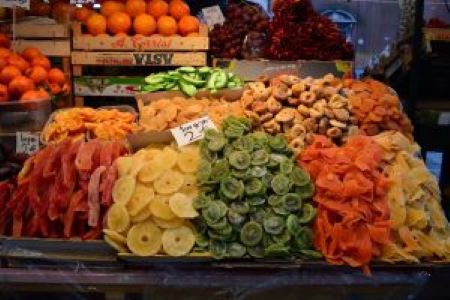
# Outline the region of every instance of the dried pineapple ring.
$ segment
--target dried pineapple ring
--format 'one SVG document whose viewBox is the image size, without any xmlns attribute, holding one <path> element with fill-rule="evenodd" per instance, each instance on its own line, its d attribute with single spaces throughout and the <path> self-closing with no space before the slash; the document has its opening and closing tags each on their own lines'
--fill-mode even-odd
<svg viewBox="0 0 450 300">
<path fill-rule="evenodd" d="M 140 223 L 145 221 L 149 218 L 150 218 L 152 214 L 149 206 L 145 207 L 139 212 L 139 213 L 132 217 L 131 218 L 131 223 L 136 224 L 136 223 Z"/>
<path fill-rule="evenodd" d="M 132 157 L 128 156 L 124 157 L 121 157 L 117 158 L 115 162 L 118 170 L 118 176 L 121 177 L 128 175 L 132 167 L 133 161 Z"/>
<path fill-rule="evenodd" d="M 184 181 L 183 185 L 180 189 L 179 192 L 183 193 L 192 198 L 197 196 L 198 194 L 197 179 L 195 175 L 191 174 L 185 174 L 184 177 Z"/>
<path fill-rule="evenodd" d="M 160 160 L 155 158 L 142 166 L 137 175 L 137 179 L 142 182 L 147 183 L 152 182 L 157 179 L 162 175 L 166 168 L 164 165 L 165 164 L 163 160 Z"/>
<path fill-rule="evenodd" d="M 171 220 L 165 220 L 154 216 L 153 218 L 152 218 L 155 224 L 161 228 L 166 229 L 176 228 L 182 226 L 184 222 L 185 221 L 181 218 L 179 218 L 177 217 Z"/>
<path fill-rule="evenodd" d="M 156 192 L 161 194 L 165 194 L 165 195 L 174 193 L 178 191 L 183 185 L 184 181 L 184 177 L 180 172 L 171 170 L 168 170 L 158 179 L 154 182 L 154 187 Z"/>
<path fill-rule="evenodd" d="M 109 229 L 103 229 L 103 233 L 110 239 L 117 243 L 121 244 L 126 245 L 126 238 L 122 235 L 116 231 Z"/>
<path fill-rule="evenodd" d="M 193 247 L 195 243 L 195 236 L 193 232 L 188 226 L 182 226 L 178 228 L 170 229 L 165 230 L 162 236 L 162 242 L 163 248 L 166 253 L 171 256 L 181 256 L 186 255 L 190 252 Z"/>
<path fill-rule="evenodd" d="M 178 152 L 174 150 L 171 146 L 168 146 L 164 148 L 160 155 L 159 155 L 154 159 L 161 160 L 164 164 L 164 166 L 166 170 L 172 169 L 177 163 L 178 157 Z"/>
<path fill-rule="evenodd" d="M 133 177 L 129 176 L 124 176 L 117 180 L 114 185 L 112 192 L 112 195 L 114 202 L 119 203 L 126 205 L 129 201 L 133 195 L 135 191 L 136 181 Z"/>
<path fill-rule="evenodd" d="M 129 253 L 129 251 L 123 244 L 119 243 L 113 239 L 106 235 L 104 237 L 105 242 L 120 253 Z"/>
<path fill-rule="evenodd" d="M 193 208 L 193 199 L 182 193 L 174 193 L 169 199 L 169 205 L 174 214 L 181 218 L 194 218 L 198 216 L 198 215 L 197 211 Z"/>
<path fill-rule="evenodd" d="M 172 210 L 169 205 L 169 198 L 166 196 L 161 196 L 159 195 L 154 198 L 149 207 L 152 214 L 156 217 L 166 220 L 172 220 L 177 217 Z"/>
<path fill-rule="evenodd" d="M 162 241 L 162 232 L 152 221 L 147 221 L 133 226 L 128 233 L 127 238 L 127 244 L 132 253 L 139 256 L 148 256 L 156 254 L 161 249 Z"/>
<path fill-rule="evenodd" d="M 107 215 L 107 225 L 108 229 L 118 232 L 123 232 L 127 230 L 130 224 L 130 218 L 126 209 L 124 205 L 120 203 L 114 203 L 109 209 Z"/>
<path fill-rule="evenodd" d="M 194 173 L 197 169 L 199 164 L 200 158 L 199 152 L 197 148 L 194 148 L 190 147 L 185 149 L 181 149 L 177 162 L 177 164 L 180 170 L 184 173 Z"/>
<path fill-rule="evenodd" d="M 143 184 L 138 183 L 136 186 L 135 191 L 132 197 L 128 203 L 127 206 L 128 211 L 131 217 L 133 217 L 137 215 L 143 208 L 148 206 L 151 201 L 155 196 L 155 193 L 152 187 L 147 186 Z"/>
</svg>

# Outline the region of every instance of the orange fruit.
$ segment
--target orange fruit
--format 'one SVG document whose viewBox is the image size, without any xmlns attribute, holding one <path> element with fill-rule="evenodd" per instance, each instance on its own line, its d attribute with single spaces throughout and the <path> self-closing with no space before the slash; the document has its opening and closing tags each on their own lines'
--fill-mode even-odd
<svg viewBox="0 0 450 300">
<path fill-rule="evenodd" d="M 40 57 L 35 58 L 31 61 L 31 65 L 33 66 L 37 66 L 38 65 L 43 67 L 47 70 L 50 70 L 51 66 L 51 62 L 50 61 L 47 57 L 42 56 Z"/>
<path fill-rule="evenodd" d="M 178 23 L 178 30 L 181 35 L 187 35 L 191 33 L 198 33 L 199 31 L 199 21 L 196 17 L 188 15 L 186 15 L 181 18 Z"/>
<path fill-rule="evenodd" d="M 38 84 L 46 81 L 47 79 L 47 70 L 43 67 L 39 65 L 32 67 L 28 74 L 28 76 L 34 83 Z"/>
<path fill-rule="evenodd" d="M 34 47 L 26 47 L 22 52 L 22 57 L 26 59 L 27 61 L 31 62 L 34 58 L 43 56 L 42 52 L 38 49 Z"/>
<path fill-rule="evenodd" d="M 54 84 L 62 85 L 66 82 L 65 75 L 60 69 L 56 68 L 52 68 L 48 73 L 47 77 L 49 82 L 49 83 Z"/>
<path fill-rule="evenodd" d="M 16 53 L 15 53 L 11 55 L 10 55 L 7 61 L 9 65 L 11 65 L 15 66 L 21 70 L 21 72 L 25 72 L 29 67 L 29 63 L 22 57 Z"/>
<path fill-rule="evenodd" d="M 20 69 L 15 66 L 8 65 L 1 70 L 0 75 L 0 82 L 4 84 L 9 84 L 10 81 L 19 76 L 23 74 L 22 73 L 20 70 Z"/>
<path fill-rule="evenodd" d="M 106 1 L 101 4 L 101 8 L 100 11 L 103 16 L 108 17 L 117 12 L 120 12 L 125 11 L 125 6 L 123 3 L 116 1 Z"/>
<path fill-rule="evenodd" d="M 107 24 L 106 19 L 103 15 L 97 14 L 92 14 L 92 15 L 88 17 L 86 21 L 86 25 L 87 29 L 90 34 L 95 36 L 101 34 L 106 33 L 106 26 L 107 28 L 106 22 Z"/>
<path fill-rule="evenodd" d="M 4 68 L 7 64 L 7 60 L 5 58 L 1 57 L 0 58 L 0 70 Z"/>
<path fill-rule="evenodd" d="M 146 6 L 147 6 L 144 0 L 128 0 L 126 3 L 126 11 L 131 17 L 135 17 L 146 12 Z"/>
<path fill-rule="evenodd" d="M 166 36 L 171 36 L 176 34 L 178 29 L 178 26 L 176 21 L 173 17 L 167 16 L 163 16 L 158 19 L 157 24 L 157 29 L 159 34 Z"/>
<path fill-rule="evenodd" d="M 169 5 L 169 14 L 176 19 L 179 20 L 184 16 L 190 15 L 190 9 L 188 5 L 184 1 L 180 0 L 172 0 Z"/>
<path fill-rule="evenodd" d="M 21 75 L 16 77 L 12 80 L 10 82 L 8 85 L 8 89 L 10 94 L 15 96 L 19 96 L 16 98 L 18 98 L 24 93 L 28 91 L 36 89 L 35 88 L 35 86 L 32 80 L 26 77 Z"/>
<path fill-rule="evenodd" d="M 9 98 L 8 89 L 6 85 L 2 84 L 0 84 L 0 102 L 5 102 L 9 100 Z"/>
<path fill-rule="evenodd" d="M 0 57 L 7 59 L 11 54 L 12 53 L 9 49 L 3 48 L 1 46 L 0 51 Z"/>
<path fill-rule="evenodd" d="M 42 90 L 30 90 L 23 93 L 20 99 L 20 101 L 43 100 L 46 99 L 44 100 L 50 99 L 50 98 L 49 94 L 46 91 L 41 89 Z"/>
<path fill-rule="evenodd" d="M 122 33 L 127 33 L 130 29 L 132 24 L 131 23 L 131 19 L 129 15 L 127 13 L 123 12 L 117 12 L 113 14 L 107 19 L 107 27 L 109 32 L 113 34 Z"/>
<path fill-rule="evenodd" d="M 156 18 L 158 18 L 167 15 L 169 11 L 169 5 L 163 0 L 151 0 L 147 5 L 147 13 L 151 15 Z"/>
<path fill-rule="evenodd" d="M 156 30 L 156 22 L 154 17 L 148 14 L 140 14 L 134 19 L 133 26 L 134 31 L 136 34 L 140 34 L 146 36 L 152 35 Z"/>
<path fill-rule="evenodd" d="M 56 95 L 61 93 L 62 92 L 62 88 L 57 84 L 49 84 L 50 91 L 52 95 Z"/>
<path fill-rule="evenodd" d="M 4 33 L 0 33 L 0 47 L 9 48 L 10 46 L 10 40 L 8 36 Z"/>
<path fill-rule="evenodd" d="M 83 23 L 88 19 L 88 17 L 94 13 L 94 11 L 86 7 L 80 7 L 75 10 L 74 15 L 75 20 L 76 20 Z"/>
</svg>

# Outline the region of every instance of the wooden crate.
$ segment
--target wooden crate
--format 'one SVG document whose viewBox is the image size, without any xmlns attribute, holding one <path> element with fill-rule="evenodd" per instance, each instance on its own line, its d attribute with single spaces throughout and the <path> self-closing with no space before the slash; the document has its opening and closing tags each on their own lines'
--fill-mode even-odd
<svg viewBox="0 0 450 300">
<path fill-rule="evenodd" d="M 73 26 L 73 50 L 71 54 L 73 67 L 75 102 L 76 106 L 84 106 L 85 97 L 133 97 L 135 93 L 143 82 L 143 78 L 156 71 L 167 67 L 192 66 L 207 66 L 207 51 L 209 47 L 208 29 L 206 25 L 201 25 L 199 37 L 183 37 L 179 36 L 165 37 L 157 34 L 146 37 L 137 35 L 131 36 L 110 36 L 104 35 L 95 37 L 88 34 L 83 34 L 82 24 L 76 23 Z M 124 70 L 120 77 L 115 77 L 111 72 L 111 68 Z M 127 68 L 133 68 L 133 75 L 126 73 Z"/>
</svg>

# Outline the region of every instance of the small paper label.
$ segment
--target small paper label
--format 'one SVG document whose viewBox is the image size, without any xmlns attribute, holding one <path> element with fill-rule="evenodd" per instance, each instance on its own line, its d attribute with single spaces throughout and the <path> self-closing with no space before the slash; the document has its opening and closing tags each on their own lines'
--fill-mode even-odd
<svg viewBox="0 0 450 300">
<path fill-rule="evenodd" d="M 13 8 L 14 6 L 19 7 L 26 9 L 30 9 L 30 0 L 0 0 L 0 6 L 2 7 L 6 7 Z"/>
<path fill-rule="evenodd" d="M 211 119 L 207 116 L 200 118 L 184 124 L 170 130 L 177 143 L 179 147 L 184 146 L 195 142 L 202 139 L 204 136 L 204 132 L 207 128 L 218 130 L 214 124 Z"/>
<path fill-rule="evenodd" d="M 213 28 L 216 24 L 222 25 L 225 21 L 225 18 L 219 6 L 215 5 L 216 6 L 207 7 L 202 9 L 202 11 L 203 17 L 209 28 Z"/>
<path fill-rule="evenodd" d="M 39 149 L 39 143 L 40 139 L 38 133 L 24 132 L 17 132 L 16 135 L 16 153 L 19 153 L 32 154 L 38 151 Z"/>
</svg>

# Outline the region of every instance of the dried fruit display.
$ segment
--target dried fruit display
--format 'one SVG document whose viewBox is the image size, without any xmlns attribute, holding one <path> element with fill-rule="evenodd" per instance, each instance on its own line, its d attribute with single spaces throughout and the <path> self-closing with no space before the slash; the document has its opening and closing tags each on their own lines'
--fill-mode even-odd
<svg viewBox="0 0 450 300">
<path fill-rule="evenodd" d="M 374 140 L 384 149 L 384 160 L 386 164 L 384 171 L 391 183 L 387 196 L 390 212 L 392 243 L 385 245 L 382 250 L 380 259 L 391 263 L 400 262 L 418 263 L 423 260 L 434 261 L 450 261 L 450 230 L 449 225 L 441 206 L 441 200 L 439 187 L 435 177 L 428 171 L 423 161 L 416 156 L 420 148 L 398 131 L 388 131 L 375 136 Z"/>
<path fill-rule="evenodd" d="M 122 112 L 116 109 L 101 109 L 97 110 L 92 108 L 72 108 L 59 111 L 49 123 L 44 128 L 42 134 L 42 139 L 45 143 L 58 142 L 70 137 L 75 139 L 96 138 L 107 140 L 120 140 L 125 138 L 127 134 L 137 131 L 138 127 L 135 123 L 135 114 L 128 112 Z"/>
<path fill-rule="evenodd" d="M 354 267 L 362 267 L 365 272 L 370 272 L 368 266 L 373 259 L 377 259 L 381 254 L 384 246 L 390 244 L 390 228 L 389 207 L 386 198 L 389 186 L 389 181 L 380 171 L 383 154 L 383 150 L 371 137 L 363 136 L 350 137 L 346 144 L 341 147 L 336 147 L 326 136 L 316 136 L 313 144 L 304 150 L 299 156 L 298 161 L 310 174 L 314 181 L 316 190 L 314 201 L 317 206 L 317 216 L 314 227 L 314 246 L 320 250 L 328 262 L 332 264 L 347 264 Z"/>
<path fill-rule="evenodd" d="M 228 6 L 227 10 L 225 14 L 226 20 L 223 25 L 216 25 L 210 34 L 211 42 L 211 51 L 212 55 L 222 58 L 250 58 L 249 50 L 243 49 L 248 36 L 252 37 L 256 36 L 256 39 L 264 39 L 267 30 L 269 26 L 269 19 L 262 9 L 262 8 L 256 5 L 232 3 L 232 1 Z"/>
<path fill-rule="evenodd" d="M 196 241 L 198 248 L 207 250 L 216 260 L 228 257 L 285 257 L 298 256 L 306 258 L 319 258 L 320 254 L 312 249 L 313 233 L 309 225 L 315 217 L 315 209 L 309 201 L 314 193 L 314 187 L 307 172 L 294 164 L 293 155 L 283 135 L 271 136 L 262 132 L 249 133 L 252 128 L 250 120 L 244 118 L 228 117 L 222 122 L 222 131 L 209 130 L 205 131 L 205 139 L 200 142 L 201 161 L 197 175 L 200 191 L 199 196 L 194 199 L 194 207 L 199 211 L 200 217 L 195 220 L 198 235 Z"/>
<path fill-rule="evenodd" d="M 363 81 L 355 80 L 345 80 L 346 94 L 352 107 L 351 112 L 358 120 L 357 124 L 364 133 L 371 136 L 375 135 L 383 131 L 395 130 L 404 133 L 409 139 L 413 140 L 412 130 L 413 131 L 412 125 L 407 116 L 403 113 L 400 101 L 397 95 L 391 88 L 376 80 L 368 79 Z"/>
<path fill-rule="evenodd" d="M 0 142 L 0 182 L 11 179 L 15 178 L 22 168 L 23 165 L 28 156 L 27 154 L 19 154 L 15 153 L 14 148 L 10 145 L 4 142 Z"/>
<path fill-rule="evenodd" d="M 171 0 L 169 4 L 164 0 L 152 0 L 148 1 L 140 0 L 128 0 L 124 2 L 112 0 L 107 0 L 102 3 L 100 13 L 94 11 L 85 7 L 77 9 L 74 14 L 77 21 L 82 22 L 85 26 L 88 33 L 95 36 L 104 34 L 117 35 L 117 36 L 131 34 L 150 36 L 156 33 L 163 36 L 199 36 L 200 21 L 194 16 L 190 15 L 190 9 L 186 2 L 179 0 Z"/>
<path fill-rule="evenodd" d="M 121 253 L 132 253 L 139 256 L 150 256 L 158 254 L 165 254 L 171 256 L 184 256 L 190 253 L 195 243 L 195 233 L 189 221 L 199 215 L 193 207 L 193 199 L 197 194 L 196 176 L 195 175 L 200 159 L 199 151 L 197 146 L 187 146 L 179 149 L 173 146 L 152 145 L 139 151 L 133 155 L 119 158 L 116 163 L 118 168 L 119 177 L 114 186 L 112 192 L 114 203 L 108 211 L 106 223 L 108 228 L 104 230 L 104 240 Z"/>
<path fill-rule="evenodd" d="M 272 134 L 284 133 L 288 139 L 289 146 L 297 152 L 303 149 L 312 142 L 314 134 L 324 134 L 338 144 L 345 142 L 348 136 L 356 134 L 358 130 L 355 125 L 357 120 L 351 115 L 349 101 L 343 94 L 344 90 L 342 81 L 330 74 L 318 79 L 314 79 L 310 77 L 302 79 L 292 75 L 283 75 L 272 80 L 249 83 L 241 99 L 244 112 L 254 123 L 257 129 Z"/>
<path fill-rule="evenodd" d="M 170 129 L 178 126 L 182 124 L 204 116 L 208 115 L 215 124 L 219 126 L 224 118 L 230 115 L 243 116 L 243 111 L 239 101 L 229 102 L 222 99 L 190 99 L 179 97 L 175 97 L 171 99 L 161 99 L 150 102 L 148 105 L 144 105 L 138 98 L 138 105 L 140 114 L 139 125 L 145 131 L 154 132 L 158 132 Z"/>
<path fill-rule="evenodd" d="M 110 142 L 94 140 L 88 142 L 67 140 L 60 143 L 49 145 L 27 160 L 22 171 L 18 174 L 17 187 L 12 193 L 3 193 L 0 202 L 3 207 L 0 222 L 1 234 L 19 237 L 68 238 L 80 238 L 85 240 L 98 239 L 101 235 L 104 214 L 112 201 L 111 190 L 117 175 L 117 170 L 113 163 L 116 158 L 128 152 L 121 142 Z"/>
<path fill-rule="evenodd" d="M 240 88 L 243 84 L 242 80 L 241 80 L 232 73 L 219 68 L 201 67 L 202 68 L 186 67 L 182 67 L 175 70 L 164 72 L 154 73 L 144 79 L 147 85 L 142 86 L 142 91 L 145 92 L 168 91 L 176 91 L 180 90 L 185 94 L 192 97 L 199 91 L 208 90 L 206 91 L 216 92 L 221 89 L 230 88 Z"/>
<path fill-rule="evenodd" d="M 50 100 L 51 96 L 64 95 L 68 94 L 70 90 L 70 85 L 67 81 L 65 74 L 60 69 L 51 67 L 50 60 L 41 53 L 39 49 L 32 47 L 25 48 L 21 54 L 9 49 L 1 47 L 0 50 L 0 102 L 15 101 Z"/>
<path fill-rule="evenodd" d="M 265 54 L 265 58 L 280 60 L 339 60 L 352 60 L 354 56 L 353 46 L 347 42 L 337 26 L 328 18 L 317 13 L 309 0 L 276 0 L 273 5 L 273 9 L 274 17 L 270 25 L 268 42 Z"/>
</svg>

